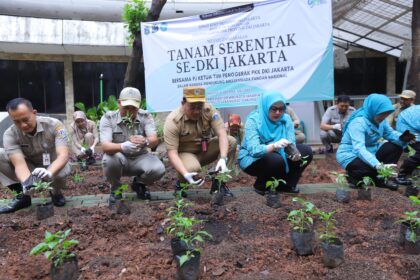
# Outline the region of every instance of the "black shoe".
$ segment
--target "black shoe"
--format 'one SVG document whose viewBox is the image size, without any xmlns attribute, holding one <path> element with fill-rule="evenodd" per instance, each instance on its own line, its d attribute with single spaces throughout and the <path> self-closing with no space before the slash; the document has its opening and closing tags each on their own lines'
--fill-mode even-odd
<svg viewBox="0 0 420 280">
<path fill-rule="evenodd" d="M 262 196 L 265 196 L 266 192 L 266 191 L 258 189 L 254 187 L 254 191 L 258 194 Z"/>
<path fill-rule="evenodd" d="M 181 187 L 180 183 L 181 182 L 177 181 L 175 186 L 175 190 L 173 195 L 176 197 L 179 196 L 180 193 L 181 197 L 186 198 L 187 196 L 186 189 Z"/>
<path fill-rule="evenodd" d="M 395 178 L 395 182 L 400 185 L 410 186 L 412 185 L 412 181 L 406 177 L 406 175 L 399 174 L 397 178 Z"/>
<path fill-rule="evenodd" d="M 31 206 L 31 197 L 28 195 L 24 195 L 23 193 L 19 193 L 7 206 L 0 208 L 0 214 L 3 214 L 12 213 L 21 209 L 27 208 L 27 207 Z"/>
<path fill-rule="evenodd" d="M 88 165 L 92 165 L 96 163 L 96 161 L 94 157 L 89 157 L 88 159 L 87 157 L 86 164 Z"/>
<path fill-rule="evenodd" d="M 213 179 L 211 188 L 210 193 L 211 194 L 212 194 L 220 190 L 221 193 L 225 196 L 230 197 L 234 197 L 233 193 L 230 190 L 226 185 L 225 183 L 222 183 L 219 189 L 219 181 L 215 179 Z"/>
<path fill-rule="evenodd" d="M 52 202 L 55 206 L 59 207 L 63 207 L 65 204 L 66 203 L 64 195 L 60 193 L 61 194 L 53 194 L 50 192 Z"/>
<path fill-rule="evenodd" d="M 151 199 L 151 195 L 149 191 L 146 186 L 142 183 L 138 181 L 137 177 L 136 176 L 133 180 L 132 186 L 132 190 L 136 192 L 137 196 L 138 199 L 145 200 L 149 200 Z"/>
<path fill-rule="evenodd" d="M 326 148 L 326 153 L 334 153 L 334 149 L 332 145 L 327 149 Z"/>
<path fill-rule="evenodd" d="M 398 185 L 395 183 L 389 180 L 378 179 L 377 186 L 377 187 L 382 188 L 386 188 L 391 190 L 394 191 L 398 190 Z"/>
<path fill-rule="evenodd" d="M 117 195 L 113 192 L 111 192 L 109 199 L 109 205 L 112 205 L 118 203 L 116 202 L 122 200 L 122 198 L 123 198 L 121 193 Z"/>
</svg>

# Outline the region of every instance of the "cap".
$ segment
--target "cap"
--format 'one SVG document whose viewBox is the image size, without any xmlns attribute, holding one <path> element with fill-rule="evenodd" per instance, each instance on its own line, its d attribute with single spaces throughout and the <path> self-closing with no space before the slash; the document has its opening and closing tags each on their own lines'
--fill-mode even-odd
<svg viewBox="0 0 420 280">
<path fill-rule="evenodd" d="M 410 90 L 403 90 L 401 94 L 399 96 L 403 98 L 411 99 L 415 99 L 416 95 L 416 93 L 414 91 Z"/>
<path fill-rule="evenodd" d="M 234 125 L 240 126 L 241 122 L 241 120 L 240 115 L 236 114 L 231 114 L 233 115 L 230 115 L 229 119 L 229 123 L 231 126 Z"/>
<path fill-rule="evenodd" d="M 120 92 L 119 101 L 121 102 L 121 106 L 133 106 L 137 108 L 139 108 L 140 107 L 141 95 L 139 90 L 135 88 L 131 87 L 126 87 Z"/>
<path fill-rule="evenodd" d="M 184 87 L 183 92 L 183 96 L 189 103 L 200 102 L 206 102 L 205 95 L 205 89 L 202 87 Z"/>
</svg>

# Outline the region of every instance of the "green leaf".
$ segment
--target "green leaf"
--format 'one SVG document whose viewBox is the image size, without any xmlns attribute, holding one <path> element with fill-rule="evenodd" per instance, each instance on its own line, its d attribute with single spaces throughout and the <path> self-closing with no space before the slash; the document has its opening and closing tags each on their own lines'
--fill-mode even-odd
<svg viewBox="0 0 420 280">
<path fill-rule="evenodd" d="M 45 251 L 45 250 L 49 249 L 48 245 L 46 243 L 42 242 L 37 245 L 30 251 L 30 255 L 36 255 L 40 253 Z"/>
<path fill-rule="evenodd" d="M 74 106 L 81 111 L 86 112 L 86 108 L 84 103 L 80 102 L 76 102 Z"/>
<path fill-rule="evenodd" d="M 191 259 L 191 257 L 187 254 L 185 254 L 179 257 L 179 262 L 180 266 L 183 266 L 183 264 Z"/>
<path fill-rule="evenodd" d="M 46 251 L 44 254 L 44 255 L 48 260 L 52 260 L 51 259 L 53 255 L 53 251 Z"/>
</svg>

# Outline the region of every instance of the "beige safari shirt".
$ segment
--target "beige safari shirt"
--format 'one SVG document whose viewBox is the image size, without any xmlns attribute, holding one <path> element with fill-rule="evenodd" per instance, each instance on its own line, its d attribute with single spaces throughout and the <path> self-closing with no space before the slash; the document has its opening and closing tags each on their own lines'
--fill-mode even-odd
<svg viewBox="0 0 420 280">
<path fill-rule="evenodd" d="M 87 132 L 88 133 L 92 133 L 94 138 L 94 139 L 98 139 L 98 131 L 96 125 L 96 123 L 90 120 L 86 120 L 87 124 L 86 131 L 84 134 L 80 129 L 78 129 L 75 124 L 75 127 L 71 133 L 71 138 L 74 145 L 79 149 L 81 148 L 84 143 L 84 137 Z"/>
<path fill-rule="evenodd" d="M 129 128 L 122 118 L 120 114 L 119 110 L 115 111 L 109 111 L 104 115 L 102 117 L 100 121 L 100 141 L 103 142 L 122 143 L 129 140 L 129 137 L 133 135 L 141 135 L 145 137 L 153 135 L 156 135 L 156 129 L 154 119 L 148 111 L 140 109 L 137 115 L 132 128 Z M 147 152 L 147 147 L 145 147 L 138 152 L 134 154 L 130 154 L 130 157 L 134 157 Z"/>
<path fill-rule="evenodd" d="M 400 104 L 398 103 L 395 104 L 393 106 L 395 110 L 395 111 L 390 114 L 387 118 L 388 121 L 390 126 L 394 129 L 396 129 L 396 124 L 398 116 L 404 109 L 402 109 Z M 413 106 L 416 104 L 412 104 L 409 106 Z M 408 106 L 407 108 L 409 108 Z"/>
<path fill-rule="evenodd" d="M 224 124 L 219 112 L 210 104 L 205 103 L 203 110 L 203 113 L 200 119 L 196 121 L 188 119 L 184 113 L 182 106 L 170 113 L 166 119 L 164 126 L 164 140 L 167 150 L 176 150 L 179 152 L 184 152 L 197 153 L 201 152 L 201 140 L 205 137 L 214 137 L 214 131 L 220 129 L 224 129 Z"/>
<path fill-rule="evenodd" d="M 47 153 L 50 154 L 50 162 L 53 162 L 57 158 L 56 147 L 61 146 L 68 146 L 68 135 L 63 124 L 59 120 L 54 118 L 37 116 L 36 119 L 37 123 L 36 132 L 34 135 L 27 134 L 23 132 L 14 125 L 8 128 L 4 134 L 3 141 L 4 148 L 7 154 L 10 155 L 18 153 L 22 153 L 25 157 L 28 160 L 37 166 L 43 166 L 43 153 Z"/>
</svg>

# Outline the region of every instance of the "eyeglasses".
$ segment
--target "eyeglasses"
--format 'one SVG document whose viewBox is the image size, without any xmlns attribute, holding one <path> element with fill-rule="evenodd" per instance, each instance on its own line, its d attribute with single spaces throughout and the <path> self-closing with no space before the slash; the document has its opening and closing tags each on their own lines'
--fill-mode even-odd
<svg viewBox="0 0 420 280">
<path fill-rule="evenodd" d="M 285 107 L 279 107 L 271 106 L 269 110 L 274 113 L 278 112 L 277 111 L 281 113 L 282 112 L 285 110 Z"/>
<path fill-rule="evenodd" d="M 204 103 L 200 102 L 195 102 L 197 103 L 189 103 L 189 108 L 192 110 L 202 110 L 204 106 Z"/>
</svg>

